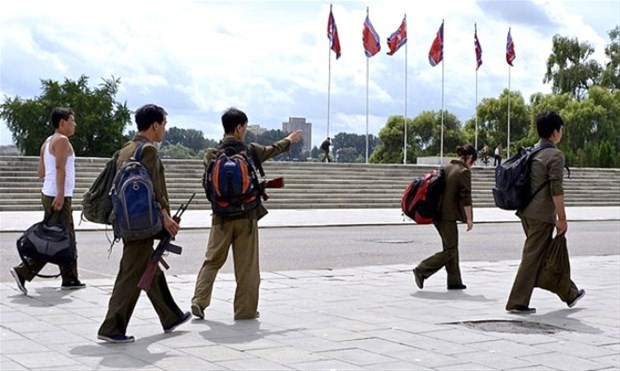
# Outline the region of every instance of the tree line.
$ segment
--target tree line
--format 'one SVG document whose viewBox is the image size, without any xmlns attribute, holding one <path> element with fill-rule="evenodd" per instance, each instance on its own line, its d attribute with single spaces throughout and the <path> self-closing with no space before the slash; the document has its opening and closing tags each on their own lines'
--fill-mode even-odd
<svg viewBox="0 0 620 371">
<path fill-rule="evenodd" d="M 476 113 L 462 124 L 454 114 L 447 111 L 423 111 L 415 117 L 390 116 L 377 136 L 368 135 L 369 163 L 403 163 L 403 145 L 406 119 L 407 137 L 407 162 L 414 163 L 419 156 L 438 156 L 440 149 L 440 136 L 442 116 L 444 128 L 444 147 L 447 157 L 458 144 L 475 143 L 477 115 L 477 147 L 487 145 L 493 149 L 497 143 L 507 144 L 508 107 L 510 107 L 510 122 L 511 154 L 515 153 L 517 148 L 534 144 L 538 140 L 534 119 L 538 112 L 551 109 L 558 111 L 566 123 L 563 140 L 559 146 L 565 153 L 568 164 L 574 167 L 620 167 L 620 26 L 609 32 L 610 42 L 604 50 L 609 62 L 603 65 L 590 58 L 595 51 L 591 44 L 558 35 L 553 37 L 552 51 L 546 63 L 547 69 L 542 82 L 551 84 L 552 94 L 535 93 L 526 101 L 520 92 L 504 90 L 498 98 L 484 98 L 476 108 Z M 6 97 L 0 107 L 0 117 L 6 121 L 14 142 L 23 155 L 38 155 L 41 142 L 54 131 L 49 124 L 49 115 L 53 108 L 59 106 L 71 107 L 78 117 L 79 127 L 72 141 L 77 156 L 108 157 L 136 133 L 123 134 L 131 121 L 131 113 L 126 102 L 116 102 L 116 96 L 121 82 L 119 78 L 104 79 L 96 88 L 89 87 L 87 76 L 82 75 L 75 81 L 66 78 L 62 83 L 50 80 L 41 80 L 42 94 L 37 98 Z M 170 158 L 203 158 L 206 147 L 217 147 L 220 140 L 206 138 L 200 130 L 170 127 L 161 146 L 161 155 Z M 332 149 L 337 162 L 365 162 L 366 136 L 341 132 L 332 138 Z M 296 161 L 316 161 L 322 152 L 315 145 L 309 153 L 302 152 L 303 143 L 295 143 L 288 154 L 281 154 L 273 160 Z M 245 141 L 268 144 L 289 134 L 278 130 L 269 130 L 259 136 L 248 131 Z"/>
</svg>

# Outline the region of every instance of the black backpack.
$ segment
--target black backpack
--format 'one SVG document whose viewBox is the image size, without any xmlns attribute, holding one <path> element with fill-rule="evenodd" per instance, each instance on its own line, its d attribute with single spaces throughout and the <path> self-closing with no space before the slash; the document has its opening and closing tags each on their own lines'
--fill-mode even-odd
<svg viewBox="0 0 620 371">
<path fill-rule="evenodd" d="M 523 147 L 512 157 L 495 168 L 495 185 L 492 190 L 495 203 L 500 209 L 509 210 L 521 210 L 525 208 L 535 196 L 546 184 L 541 185 L 536 191 L 530 194 L 529 187 L 531 161 L 536 153 L 548 148 L 554 148 L 550 145 L 541 146 Z"/>
</svg>

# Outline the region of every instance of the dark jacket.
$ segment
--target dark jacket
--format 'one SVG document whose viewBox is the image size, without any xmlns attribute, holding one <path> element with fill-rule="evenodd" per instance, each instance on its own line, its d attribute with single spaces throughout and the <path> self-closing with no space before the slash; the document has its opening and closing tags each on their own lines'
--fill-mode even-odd
<svg viewBox="0 0 620 371">
<path fill-rule="evenodd" d="M 457 221 L 466 222 L 466 215 L 463 207 L 472 205 L 471 188 L 471 172 L 462 161 L 455 159 L 444 167 L 445 175 L 445 188 L 443 194 L 441 209 L 441 215 L 440 219 L 446 221 Z"/>
</svg>

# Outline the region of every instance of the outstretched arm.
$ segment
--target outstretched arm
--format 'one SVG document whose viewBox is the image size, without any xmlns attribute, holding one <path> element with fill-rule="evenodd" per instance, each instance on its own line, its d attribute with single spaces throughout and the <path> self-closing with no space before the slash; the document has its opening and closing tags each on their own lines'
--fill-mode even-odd
<svg viewBox="0 0 620 371">
<path fill-rule="evenodd" d="M 281 153 L 288 151 L 292 143 L 298 143 L 301 139 L 301 130 L 299 130 L 289 134 L 287 137 L 272 144 L 268 146 L 263 146 L 253 143 L 251 145 L 256 152 L 260 161 L 263 162 Z"/>
</svg>

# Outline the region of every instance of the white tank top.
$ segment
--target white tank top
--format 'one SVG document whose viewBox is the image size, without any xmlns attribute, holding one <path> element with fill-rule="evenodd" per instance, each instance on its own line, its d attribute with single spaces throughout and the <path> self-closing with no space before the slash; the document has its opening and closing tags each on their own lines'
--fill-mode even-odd
<svg viewBox="0 0 620 371">
<path fill-rule="evenodd" d="M 49 148 L 52 136 L 46 140 L 43 156 L 45 171 L 44 181 L 43 183 L 42 192 L 45 196 L 53 197 L 57 196 L 56 176 L 56 157 L 50 153 Z M 75 155 L 73 152 L 67 159 L 65 169 L 65 184 L 64 197 L 72 197 L 75 184 Z"/>
</svg>

